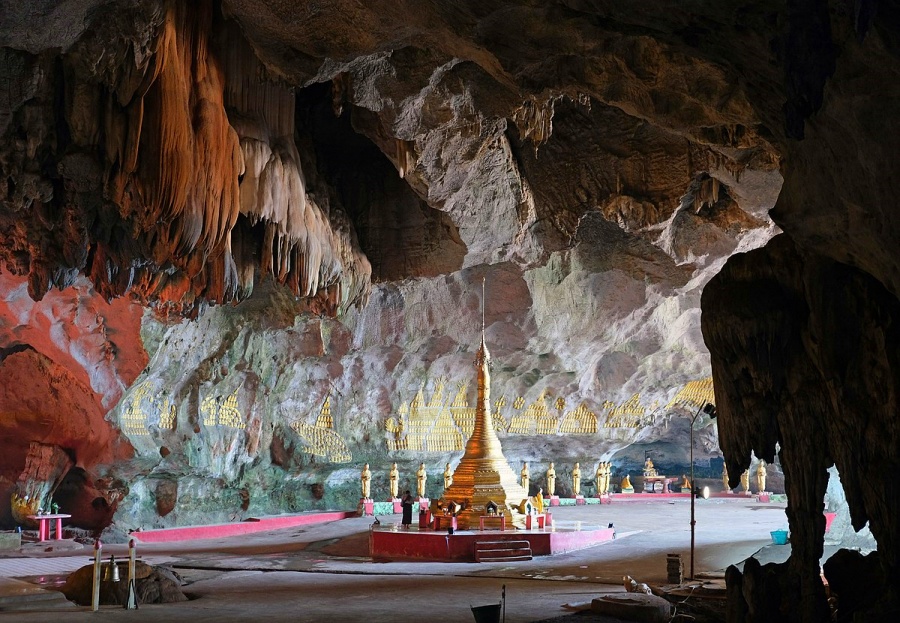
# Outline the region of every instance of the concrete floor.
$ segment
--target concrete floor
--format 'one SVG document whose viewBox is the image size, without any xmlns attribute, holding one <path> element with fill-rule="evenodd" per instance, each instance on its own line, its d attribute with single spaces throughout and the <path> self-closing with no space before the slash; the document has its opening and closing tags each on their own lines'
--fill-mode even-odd
<svg viewBox="0 0 900 623">
<path fill-rule="evenodd" d="M 690 562 L 689 500 L 637 502 L 552 509 L 556 520 L 616 525 L 617 540 L 579 551 L 515 563 L 374 563 L 367 557 L 369 517 L 226 539 L 142 545 L 138 554 L 150 564 L 168 564 L 188 582 L 184 589 L 193 599 L 186 603 L 142 606 L 136 612 L 108 606 L 95 613 L 86 608 L 0 613 L 0 620 L 28 622 L 49 621 L 219 622 L 242 621 L 378 622 L 416 618 L 473 621 L 470 606 L 499 602 L 502 585 L 507 585 L 506 622 L 515 623 L 533 622 L 566 614 L 563 605 L 585 602 L 601 594 L 622 591 L 621 578 L 627 574 L 643 582 L 665 583 L 667 553 L 682 553 L 687 572 Z M 758 504 L 754 500 L 697 500 L 695 574 L 722 571 L 771 545 L 770 531 L 787 527 L 783 504 Z M 28 556 L 0 558 L 0 597 L 22 589 L 22 580 L 51 587 L 71 571 L 87 563 L 92 550 L 64 542 L 49 552 L 36 545 L 24 548 Z M 789 546 L 766 548 L 766 560 L 786 558 Z M 104 546 L 104 554 L 125 555 L 124 545 Z M 399 516 L 380 519 L 400 522 Z"/>
</svg>

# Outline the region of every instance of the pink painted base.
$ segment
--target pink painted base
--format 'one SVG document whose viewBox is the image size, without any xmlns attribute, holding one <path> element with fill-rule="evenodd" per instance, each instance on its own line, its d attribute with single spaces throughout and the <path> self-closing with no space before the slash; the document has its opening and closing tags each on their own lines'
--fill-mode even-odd
<svg viewBox="0 0 900 623">
<path fill-rule="evenodd" d="M 560 506 L 559 497 L 555 495 L 550 497 L 550 504 L 548 504 L 552 507 Z"/>
<path fill-rule="evenodd" d="M 582 495 L 578 495 L 577 497 L 576 495 L 575 502 L 576 506 L 583 505 L 587 504 L 586 503 L 584 498 Z"/>
<path fill-rule="evenodd" d="M 689 493 L 618 493 L 609 495 L 609 503 L 633 502 L 663 501 L 682 498 L 687 499 L 691 498 Z"/>
<path fill-rule="evenodd" d="M 392 502 L 393 506 L 393 513 L 396 514 L 401 514 L 402 512 L 402 504 L 400 500 L 395 498 L 396 499 L 388 500 Z"/>
<path fill-rule="evenodd" d="M 183 527 L 133 532 L 131 536 L 142 542 L 166 542 L 216 538 L 220 538 L 284 528 L 334 521 L 357 516 L 355 512 L 351 511 L 312 513 L 297 515 L 284 515 L 254 518 L 249 518 L 243 522 Z"/>
<path fill-rule="evenodd" d="M 370 554 L 375 561 L 406 560 L 461 562 L 475 562 L 475 543 L 481 541 L 529 541 L 534 556 L 551 555 L 593 546 L 613 539 L 614 529 L 600 528 L 589 530 L 510 530 L 505 532 L 493 531 L 483 533 L 476 531 L 455 532 L 452 536 L 447 533 L 412 529 L 406 530 L 395 527 L 374 528 L 370 537 Z"/>
</svg>

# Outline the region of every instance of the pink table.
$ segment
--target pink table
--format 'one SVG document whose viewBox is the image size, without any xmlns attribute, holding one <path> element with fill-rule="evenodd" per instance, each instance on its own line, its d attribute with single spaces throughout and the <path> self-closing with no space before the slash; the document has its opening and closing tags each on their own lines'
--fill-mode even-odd
<svg viewBox="0 0 900 623">
<path fill-rule="evenodd" d="M 457 517 L 448 515 L 433 515 L 433 530 L 439 530 L 451 527 L 455 530 L 458 530 L 457 521 Z"/>
<path fill-rule="evenodd" d="M 50 540 L 50 520 L 56 520 L 56 540 L 62 540 L 62 519 L 67 519 L 72 516 L 69 514 L 47 514 L 43 515 L 28 515 L 27 518 L 38 522 L 39 530 L 39 541 L 45 541 Z"/>
<path fill-rule="evenodd" d="M 500 530 L 505 532 L 506 521 L 506 517 L 502 514 L 496 515 L 480 515 L 480 530 L 484 531 L 484 524 L 486 519 L 492 520 L 493 519 L 498 519 L 500 523 Z"/>
</svg>

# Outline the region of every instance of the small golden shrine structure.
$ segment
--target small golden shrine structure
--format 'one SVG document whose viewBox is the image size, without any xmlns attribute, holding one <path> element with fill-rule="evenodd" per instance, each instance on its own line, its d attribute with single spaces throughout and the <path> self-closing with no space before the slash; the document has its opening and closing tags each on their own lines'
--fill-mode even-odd
<svg viewBox="0 0 900 623">
<path fill-rule="evenodd" d="M 484 285 L 483 281 L 482 308 L 482 330 L 481 343 L 474 362 L 477 376 L 477 398 L 473 431 L 465 446 L 465 452 L 453 474 L 451 487 L 445 489 L 441 501 L 442 507 L 454 502 L 461 505 L 464 509 L 457 514 L 457 528 L 464 530 L 479 525 L 481 516 L 488 514 L 488 505 L 492 503 L 497 507 L 497 514 L 505 516 L 507 522 L 519 528 L 524 528 L 525 517 L 517 511 L 521 503 L 528 498 L 528 493 L 518 482 L 517 476 L 510 466 L 504 455 L 494 427 L 491 415 L 490 388 L 490 354 L 485 343 L 484 318 Z"/>
</svg>

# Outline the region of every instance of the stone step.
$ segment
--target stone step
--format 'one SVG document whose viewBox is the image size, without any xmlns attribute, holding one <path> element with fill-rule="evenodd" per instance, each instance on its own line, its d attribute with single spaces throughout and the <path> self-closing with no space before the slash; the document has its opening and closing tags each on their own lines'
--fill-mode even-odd
<svg viewBox="0 0 900 623">
<path fill-rule="evenodd" d="M 532 559 L 532 550 L 528 541 L 521 540 L 511 541 L 498 541 L 476 542 L 475 547 L 475 556 L 476 562 L 503 562 L 524 561 Z"/>
<path fill-rule="evenodd" d="M 482 557 L 478 558 L 477 562 L 506 562 L 529 561 L 533 559 L 532 555 L 527 555 L 518 556 L 500 557 Z"/>
<path fill-rule="evenodd" d="M 478 550 L 505 549 L 512 548 L 530 548 L 530 542 L 526 540 L 502 540 L 500 541 L 477 541 L 474 547 Z"/>
</svg>

